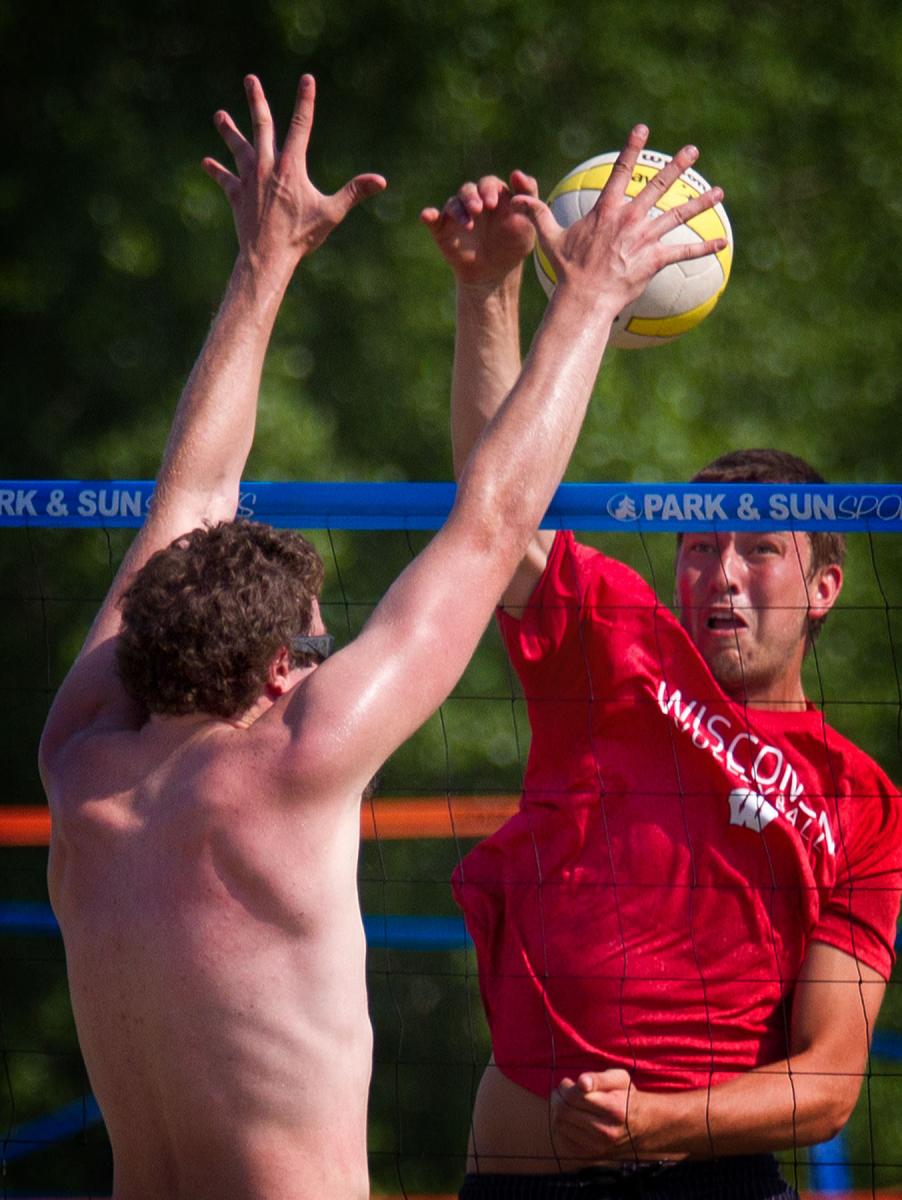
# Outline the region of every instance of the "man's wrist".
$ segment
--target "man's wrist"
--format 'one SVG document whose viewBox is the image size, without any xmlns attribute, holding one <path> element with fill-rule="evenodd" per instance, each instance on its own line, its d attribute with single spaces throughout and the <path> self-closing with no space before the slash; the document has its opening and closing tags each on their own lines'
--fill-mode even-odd
<svg viewBox="0 0 902 1200">
<path fill-rule="evenodd" d="M 520 283 L 521 270 L 517 269 L 496 283 L 463 283 L 458 281 L 456 303 L 458 335 L 467 330 L 481 342 L 487 337 L 494 338 L 503 330 L 517 330 L 517 351 L 519 355 Z"/>
<path fill-rule="evenodd" d="M 229 288 L 238 290 L 249 297 L 251 301 L 264 307 L 272 305 L 279 307 L 299 261 L 293 255 L 263 256 L 242 248 L 237 255 L 230 279 Z"/>
<path fill-rule="evenodd" d="M 458 301 L 462 303 L 476 306 L 494 302 L 517 302 L 519 298 L 523 267 L 521 263 L 510 271 L 497 278 L 481 280 L 469 280 L 457 276 L 456 282 Z"/>
<path fill-rule="evenodd" d="M 590 323 L 600 328 L 612 324 L 624 307 L 624 302 L 606 292 L 604 288 L 590 289 L 583 284 L 567 283 L 559 283 L 548 302 L 548 309 L 558 310 L 562 313 L 573 313 L 577 314 L 581 324 Z"/>
<path fill-rule="evenodd" d="M 707 1092 L 701 1089 L 673 1092 L 657 1092 L 642 1090 L 632 1087 L 630 1091 L 627 1110 L 627 1125 L 631 1149 L 639 1156 L 671 1160 L 681 1160 L 696 1151 L 703 1153 L 714 1148 L 708 1123 Z"/>
</svg>

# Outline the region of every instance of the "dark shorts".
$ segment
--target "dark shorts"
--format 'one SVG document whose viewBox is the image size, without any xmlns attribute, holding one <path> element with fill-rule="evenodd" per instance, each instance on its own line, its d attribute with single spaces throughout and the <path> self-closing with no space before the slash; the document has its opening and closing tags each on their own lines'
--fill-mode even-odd
<svg viewBox="0 0 902 1200">
<path fill-rule="evenodd" d="M 798 1200 L 798 1193 L 781 1176 L 776 1160 L 770 1155 L 728 1157 L 717 1160 L 674 1163 L 626 1163 L 619 1167 L 591 1168 L 572 1174 L 525 1175 L 521 1174 L 467 1174 L 459 1195 L 461 1200 L 622 1200 L 639 1200 L 646 1197 L 650 1200 Z"/>
</svg>

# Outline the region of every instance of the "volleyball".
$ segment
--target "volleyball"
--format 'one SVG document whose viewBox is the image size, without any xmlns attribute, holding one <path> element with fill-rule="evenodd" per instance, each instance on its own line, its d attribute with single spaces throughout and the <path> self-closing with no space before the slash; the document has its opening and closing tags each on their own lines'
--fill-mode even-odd
<svg viewBox="0 0 902 1200">
<path fill-rule="evenodd" d="M 613 324 L 609 344 L 623 348 L 640 348 L 668 343 L 698 325 L 715 307 L 729 280 L 733 251 L 733 236 L 724 206 L 720 202 L 664 235 L 661 242 L 673 243 L 725 238 L 728 245 L 718 253 L 665 266 L 652 278 L 644 292 L 618 315 Z M 547 202 L 559 225 L 566 227 L 590 211 L 611 174 L 619 153 L 609 152 L 589 159 L 570 171 L 551 192 Z M 707 181 L 695 171 L 687 168 L 650 211 L 654 216 L 711 190 Z M 633 198 L 669 162 L 671 156 L 645 148 L 639 155 L 626 191 Z M 547 295 L 552 296 L 557 278 L 549 261 L 537 244 L 534 257 L 538 278 Z"/>
</svg>

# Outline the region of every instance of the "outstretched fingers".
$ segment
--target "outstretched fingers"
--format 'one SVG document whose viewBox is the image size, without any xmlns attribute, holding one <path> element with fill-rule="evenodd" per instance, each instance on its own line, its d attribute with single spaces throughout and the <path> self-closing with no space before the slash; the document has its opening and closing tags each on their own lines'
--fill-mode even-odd
<svg viewBox="0 0 902 1200">
<path fill-rule="evenodd" d="M 714 187 L 704 193 L 663 213 L 652 221 L 652 229 L 655 235 L 659 239 L 676 227 L 686 224 L 697 215 L 712 208 L 723 200 L 722 188 Z M 725 249 L 728 243 L 726 238 L 720 237 L 701 242 L 660 244 L 664 264 L 702 257 Z"/>
<path fill-rule="evenodd" d="M 672 263 L 697 259 L 718 253 L 727 247 L 727 240 L 723 238 L 711 239 L 702 242 L 683 242 L 660 246 L 659 263 L 659 269 Z"/>
<path fill-rule="evenodd" d="M 342 188 L 327 199 L 331 217 L 337 225 L 343 219 L 353 207 L 374 195 L 379 193 L 387 188 L 387 182 L 383 176 L 373 173 L 367 173 L 356 176 L 345 184 Z"/>
<path fill-rule="evenodd" d="M 627 197 L 627 191 L 639 156 L 646 144 L 649 132 L 648 127 L 641 123 L 633 127 L 611 170 L 611 174 L 600 195 L 597 205 L 601 206 L 623 202 Z"/>
<path fill-rule="evenodd" d="M 240 131 L 229 113 L 221 109 L 214 114 L 214 125 L 231 153 L 238 169 L 239 175 L 243 177 L 251 170 L 256 158 L 254 148 Z"/>
<path fill-rule="evenodd" d="M 294 108 L 282 151 L 283 158 L 293 162 L 306 171 L 306 156 L 313 125 L 315 105 L 316 89 L 314 77 L 309 74 L 303 74 L 299 81 Z"/>
<path fill-rule="evenodd" d="M 275 161 L 277 154 L 274 124 L 269 105 L 259 79 L 255 76 L 250 75 L 245 78 L 245 86 L 254 134 L 254 144 L 258 167 L 267 172 Z"/>
<path fill-rule="evenodd" d="M 205 157 L 201 163 L 202 168 L 209 177 L 223 190 L 227 197 L 231 196 L 240 185 L 240 181 L 235 175 L 216 160 L 211 157 Z"/>
<path fill-rule="evenodd" d="M 693 145 L 686 145 L 649 180 L 632 202 L 637 205 L 637 211 L 648 212 L 669 190 L 679 177 L 697 161 L 699 154 L 697 147 Z"/>
<path fill-rule="evenodd" d="M 257 261 L 279 260 L 294 265 L 318 246 L 355 205 L 387 187 L 383 176 L 371 173 L 357 175 L 332 196 L 322 194 L 308 177 L 306 154 L 312 127 L 315 93 L 314 78 L 307 73 L 301 77 L 291 124 L 282 154 L 277 148 L 272 114 L 259 79 L 249 74 L 244 81 L 253 129 L 253 141 L 244 136 L 227 113 L 220 111 L 215 115 L 216 126 L 236 160 L 236 173 L 230 172 L 214 158 L 203 159 L 203 169 L 224 191 L 232 207 L 241 250 L 253 248 Z"/>
<path fill-rule="evenodd" d="M 702 212 L 714 207 L 723 200 L 724 194 L 720 187 L 711 187 L 706 191 L 673 207 L 654 218 L 654 226 L 660 226 L 663 232 L 686 222 Z"/>
</svg>

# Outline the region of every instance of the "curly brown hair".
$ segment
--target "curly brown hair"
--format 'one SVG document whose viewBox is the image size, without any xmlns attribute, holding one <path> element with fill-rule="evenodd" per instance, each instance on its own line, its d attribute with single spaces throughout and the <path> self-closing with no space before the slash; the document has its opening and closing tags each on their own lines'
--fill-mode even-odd
<svg viewBox="0 0 902 1200">
<path fill-rule="evenodd" d="M 301 534 L 255 522 L 235 521 L 197 528 L 150 557 L 121 598 L 122 624 L 116 651 L 117 670 L 128 693 L 150 712 L 171 715 L 200 712 L 230 719 L 246 711 L 263 692 L 269 666 L 281 647 L 288 646 L 292 635 L 309 632 L 316 598 L 323 581 L 323 564 L 317 552 Z"/>
</svg>

